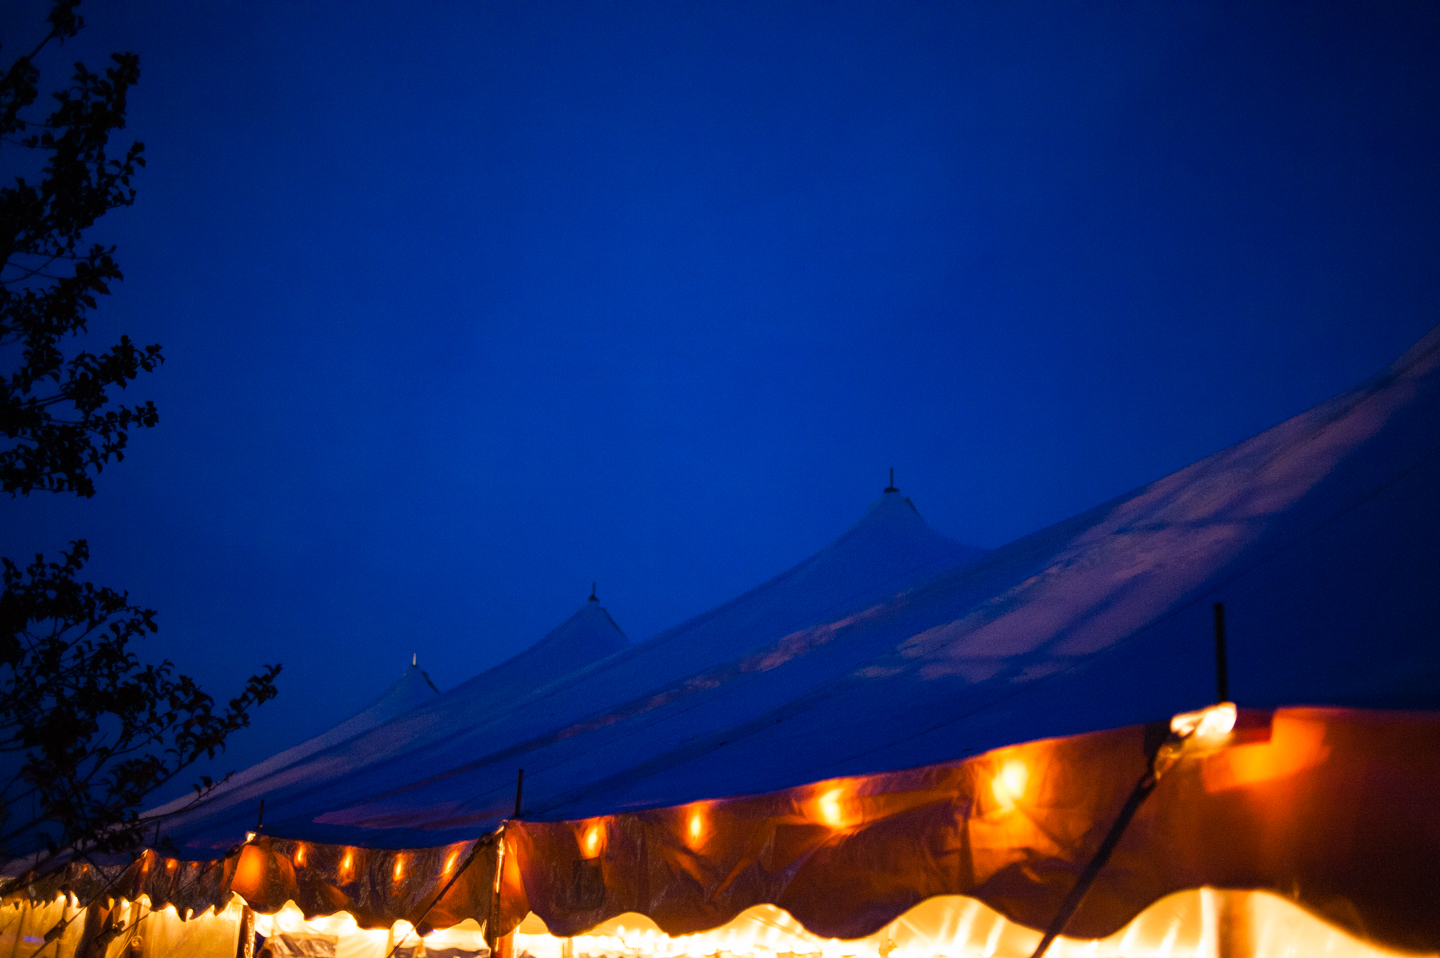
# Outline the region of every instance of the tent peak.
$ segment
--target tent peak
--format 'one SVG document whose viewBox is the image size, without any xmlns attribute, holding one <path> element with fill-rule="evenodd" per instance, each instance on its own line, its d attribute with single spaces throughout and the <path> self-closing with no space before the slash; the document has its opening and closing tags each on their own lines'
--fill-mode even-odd
<svg viewBox="0 0 1440 958">
<path fill-rule="evenodd" d="M 911 499 L 893 486 L 884 490 L 879 498 L 873 501 L 853 528 L 874 524 L 907 526 L 918 521 L 920 525 L 925 525 L 924 521 Z"/>
</svg>

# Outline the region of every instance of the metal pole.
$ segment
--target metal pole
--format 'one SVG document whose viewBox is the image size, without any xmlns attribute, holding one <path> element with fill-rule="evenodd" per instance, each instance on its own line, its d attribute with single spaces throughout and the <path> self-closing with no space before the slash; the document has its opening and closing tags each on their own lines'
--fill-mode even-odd
<svg viewBox="0 0 1440 958">
<path fill-rule="evenodd" d="M 490 949 L 493 958 L 498 955 L 501 949 L 501 936 L 497 934 L 500 911 L 501 884 L 505 862 L 505 854 L 507 823 L 502 823 L 496 834 L 497 847 L 495 871 L 490 904 L 484 932 L 487 945 Z"/>
<path fill-rule="evenodd" d="M 1213 605 L 1214 615 L 1215 647 L 1217 690 L 1217 702 L 1231 702 L 1228 684 L 1228 676 L 1226 646 L 1225 615 L 1223 603 L 1218 602 Z"/>
</svg>

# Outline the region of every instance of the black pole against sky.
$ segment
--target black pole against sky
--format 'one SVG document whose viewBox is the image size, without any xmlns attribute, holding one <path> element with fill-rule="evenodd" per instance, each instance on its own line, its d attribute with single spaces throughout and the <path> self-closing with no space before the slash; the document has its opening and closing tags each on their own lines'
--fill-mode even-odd
<svg viewBox="0 0 1440 958">
<path fill-rule="evenodd" d="M 1214 606 L 1215 655 L 1216 659 L 1217 702 L 1225 702 L 1230 701 L 1228 685 L 1224 604 L 1217 602 Z"/>
</svg>

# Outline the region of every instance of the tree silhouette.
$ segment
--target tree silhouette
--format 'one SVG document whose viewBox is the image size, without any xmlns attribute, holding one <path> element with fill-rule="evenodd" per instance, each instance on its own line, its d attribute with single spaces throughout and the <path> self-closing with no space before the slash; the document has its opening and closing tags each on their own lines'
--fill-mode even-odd
<svg viewBox="0 0 1440 958">
<path fill-rule="evenodd" d="M 123 460 L 130 429 L 157 425 L 155 404 L 117 405 L 110 396 L 164 361 L 158 344 L 138 348 L 127 336 L 97 353 L 79 346 L 98 298 L 122 277 L 112 246 L 85 243 L 85 234 L 103 215 L 136 199 L 131 180 L 144 161 L 139 141 L 112 157 L 109 137 L 124 127 L 128 91 L 139 79 L 139 59 L 132 53 L 115 54 L 101 75 L 76 62 L 69 85 L 51 94 L 52 110 L 33 117 L 40 91 L 37 58 L 74 37 L 83 26 L 76 0 L 54 0 L 43 37 L 0 75 L 0 155 L 15 172 L 0 190 L 0 486 L 13 500 L 36 491 L 94 496 L 94 478 L 109 462 Z M 89 548 L 84 540 L 70 543 L 58 561 L 1 559 L 4 588 L 0 608 L 0 858 L 28 857 L 33 879 L 76 857 L 131 852 L 143 844 L 147 825 L 137 813 L 147 797 L 200 759 L 221 752 L 228 735 L 247 724 L 249 710 L 273 697 L 280 666 L 265 666 L 224 709 L 169 662 L 146 666 L 129 648 L 131 641 L 156 631 L 155 612 L 130 604 L 126 593 L 79 581 Z M 213 784 L 204 776 L 195 787 L 200 796 Z"/>
</svg>

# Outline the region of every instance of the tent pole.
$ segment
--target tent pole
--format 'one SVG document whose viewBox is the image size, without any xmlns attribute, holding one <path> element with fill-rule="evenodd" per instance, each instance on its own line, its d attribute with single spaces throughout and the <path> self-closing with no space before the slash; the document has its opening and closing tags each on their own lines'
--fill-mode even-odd
<svg viewBox="0 0 1440 958">
<path fill-rule="evenodd" d="M 1214 620 L 1216 668 L 1217 688 L 1217 702 L 1226 702 L 1231 701 L 1229 696 L 1224 603 L 1218 602 L 1213 605 Z"/>
<path fill-rule="evenodd" d="M 503 822 L 496 834 L 497 845 L 496 864 L 490 906 L 485 928 L 486 943 L 491 952 L 491 958 L 498 958 L 500 950 L 501 938 L 496 932 L 499 917 L 501 885 L 505 860 L 505 839 L 509 822 Z"/>
<path fill-rule="evenodd" d="M 254 958 L 255 952 L 255 934 L 256 914 L 246 903 L 242 908 L 239 924 L 239 936 L 237 941 L 236 958 Z"/>
<path fill-rule="evenodd" d="M 513 819 L 518 820 L 521 818 L 522 810 L 522 797 L 524 768 L 522 768 L 517 771 L 517 778 L 515 804 Z"/>
</svg>

